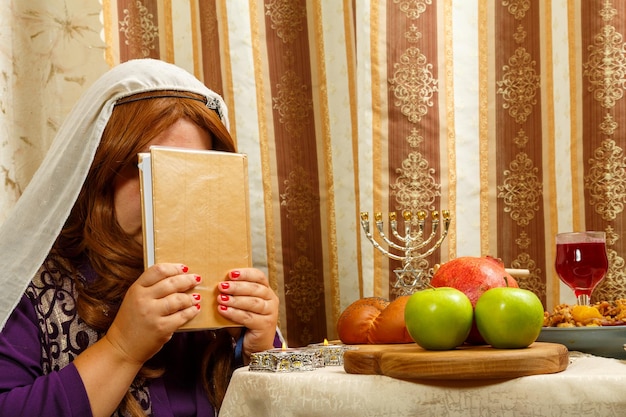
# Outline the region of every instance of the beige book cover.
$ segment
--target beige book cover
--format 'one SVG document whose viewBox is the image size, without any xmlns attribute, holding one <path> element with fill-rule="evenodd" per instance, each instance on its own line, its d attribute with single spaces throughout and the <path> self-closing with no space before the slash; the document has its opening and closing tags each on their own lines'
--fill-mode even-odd
<svg viewBox="0 0 626 417">
<path fill-rule="evenodd" d="M 182 263 L 189 267 L 189 272 L 202 276 L 203 282 L 192 291 L 202 294 L 200 314 L 179 330 L 197 330 L 235 326 L 239 325 L 223 318 L 217 311 L 217 283 L 224 280 L 229 269 L 251 266 L 251 244 L 249 228 L 249 214 L 247 156 L 243 154 L 214 151 L 202 151 L 180 148 L 152 147 L 149 153 L 143 153 L 139 155 L 143 215 L 144 255 L 146 268 L 155 263 L 169 262 Z"/>
</svg>

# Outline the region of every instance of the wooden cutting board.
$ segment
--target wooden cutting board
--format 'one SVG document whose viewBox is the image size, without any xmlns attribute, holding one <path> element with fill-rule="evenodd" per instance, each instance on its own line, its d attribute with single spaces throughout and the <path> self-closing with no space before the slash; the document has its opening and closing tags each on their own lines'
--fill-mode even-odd
<svg viewBox="0 0 626 417">
<path fill-rule="evenodd" d="M 555 373 L 566 369 L 569 362 L 568 348 L 560 344 L 536 342 L 527 348 L 521 349 L 495 349 L 490 346 L 465 346 L 446 351 L 432 351 L 424 350 L 416 344 L 378 345 L 355 345 L 355 349 L 344 351 L 344 368 L 347 373 L 358 374 L 378 374 L 406 380 L 506 379 L 529 375 Z"/>
</svg>

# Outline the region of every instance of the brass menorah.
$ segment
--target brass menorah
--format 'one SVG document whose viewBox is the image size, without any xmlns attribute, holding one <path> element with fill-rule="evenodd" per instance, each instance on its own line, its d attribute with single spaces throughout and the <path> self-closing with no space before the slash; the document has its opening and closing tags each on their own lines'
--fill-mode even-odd
<svg viewBox="0 0 626 417">
<path fill-rule="evenodd" d="M 397 277 L 393 291 L 399 295 L 408 295 L 418 290 L 423 289 L 428 286 L 431 276 L 426 271 L 428 264 L 425 258 L 434 253 L 441 245 L 448 233 L 451 218 L 449 210 L 441 210 L 441 217 L 443 221 L 443 227 L 439 235 L 438 232 L 441 221 L 439 211 L 431 211 L 431 234 L 425 237 L 425 227 L 428 215 L 425 210 L 420 210 L 415 213 L 405 210 L 402 214 L 404 221 L 405 231 L 403 236 L 398 231 L 397 212 L 389 212 L 389 228 L 395 241 L 388 237 L 384 230 L 383 214 L 377 211 L 374 216 L 376 228 L 380 237 L 389 249 L 386 249 L 378 243 L 370 230 L 369 212 L 361 212 L 361 224 L 366 236 L 375 248 L 391 259 L 402 261 L 402 268 L 393 270 Z"/>
</svg>

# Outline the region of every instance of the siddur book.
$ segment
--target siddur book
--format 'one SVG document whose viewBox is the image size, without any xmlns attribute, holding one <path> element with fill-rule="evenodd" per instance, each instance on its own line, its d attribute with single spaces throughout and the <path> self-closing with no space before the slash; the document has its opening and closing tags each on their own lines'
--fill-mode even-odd
<svg viewBox="0 0 626 417">
<path fill-rule="evenodd" d="M 200 313 L 179 330 L 199 330 L 235 326 L 239 325 L 224 318 L 217 312 L 218 282 L 225 280 L 229 269 L 251 267 L 251 242 L 249 228 L 249 213 L 247 159 L 245 154 L 153 146 L 149 152 L 139 154 L 139 165 L 143 218 L 144 260 L 146 268 L 156 263 L 168 262 L 186 264 L 190 273 L 202 276 L 202 283 L 191 291 L 202 295 Z"/>
</svg>

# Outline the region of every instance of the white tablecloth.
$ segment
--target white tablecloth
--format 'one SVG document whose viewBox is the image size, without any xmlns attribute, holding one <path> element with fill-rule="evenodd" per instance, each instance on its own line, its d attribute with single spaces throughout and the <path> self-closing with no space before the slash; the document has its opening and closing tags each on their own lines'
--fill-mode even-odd
<svg viewBox="0 0 626 417">
<path fill-rule="evenodd" d="M 536 375 L 501 381 L 451 381 L 427 384 L 403 381 L 384 376 L 346 374 L 342 367 L 328 367 L 311 371 L 281 374 L 249 371 L 247 367 L 239 369 L 234 373 L 220 413 L 220 417 L 257 417 L 294 416 L 319 417 L 340 416 L 344 417 L 383 416 L 395 417 L 410 416 L 489 416 L 508 417 L 543 416 L 558 417 L 587 416 L 592 417 L 626 416 L 626 361 L 596 357 L 570 351 L 570 363 L 565 371 L 556 374 Z"/>
</svg>

